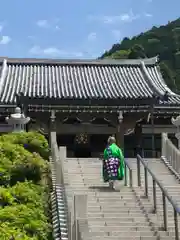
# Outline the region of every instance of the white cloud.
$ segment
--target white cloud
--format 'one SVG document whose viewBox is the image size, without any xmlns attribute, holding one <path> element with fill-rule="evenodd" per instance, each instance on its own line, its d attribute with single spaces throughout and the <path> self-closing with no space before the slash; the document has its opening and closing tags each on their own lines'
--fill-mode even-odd
<svg viewBox="0 0 180 240">
<path fill-rule="evenodd" d="M 43 20 L 38 20 L 36 23 L 38 27 L 43 28 L 48 28 L 56 30 L 60 30 L 60 26 L 58 25 L 59 23 L 59 19 L 45 20 L 45 19 Z"/>
<path fill-rule="evenodd" d="M 41 48 L 38 46 L 34 46 L 29 50 L 30 54 L 37 55 L 41 53 Z"/>
<path fill-rule="evenodd" d="M 49 27 L 49 24 L 47 20 L 38 20 L 37 22 L 37 26 L 43 28 L 45 28 Z"/>
<path fill-rule="evenodd" d="M 55 27 L 55 30 L 60 30 L 61 29 L 57 24 Z"/>
<path fill-rule="evenodd" d="M 0 43 L 1 45 L 5 45 L 9 43 L 11 40 L 12 39 L 8 36 L 1 36 L 0 39 Z"/>
<path fill-rule="evenodd" d="M 89 33 L 88 37 L 88 41 L 93 41 L 97 39 L 97 34 L 94 32 L 90 32 L 92 33 Z"/>
<path fill-rule="evenodd" d="M 144 13 L 144 16 L 149 18 L 153 16 L 152 14 L 148 13 Z"/>
<path fill-rule="evenodd" d="M 122 22 L 133 22 L 131 21 L 135 20 L 141 16 L 134 14 L 132 10 L 130 10 L 129 13 L 125 13 L 118 15 L 110 15 L 96 16 L 92 16 L 92 15 L 87 18 L 91 21 L 98 21 L 102 22 L 106 24 L 114 24 Z"/>
<path fill-rule="evenodd" d="M 53 57 L 58 56 L 64 53 L 64 52 L 55 47 L 51 47 L 45 48 L 44 49 L 39 46 L 34 46 L 30 49 L 30 53 L 34 55 L 44 55 L 51 56 Z"/>
<path fill-rule="evenodd" d="M 77 52 L 79 51 L 75 52 L 67 51 L 54 47 L 41 48 L 40 46 L 34 46 L 30 49 L 29 53 L 33 55 L 45 56 L 50 57 L 83 57 L 83 53 L 81 52 Z"/>
<path fill-rule="evenodd" d="M 67 53 L 63 50 L 61 50 L 55 47 L 51 47 L 43 49 L 43 54 L 48 56 L 52 56 L 56 57 L 57 56 L 64 55 Z"/>
<path fill-rule="evenodd" d="M 3 25 L 0 25 L 0 31 L 1 33 L 4 27 Z"/>
<path fill-rule="evenodd" d="M 28 39 L 33 41 L 38 39 L 36 38 L 38 37 L 31 35 L 27 36 Z"/>
<path fill-rule="evenodd" d="M 122 35 L 121 34 L 120 30 L 114 29 L 113 31 L 112 29 L 112 34 L 115 39 L 119 41 Z"/>
</svg>

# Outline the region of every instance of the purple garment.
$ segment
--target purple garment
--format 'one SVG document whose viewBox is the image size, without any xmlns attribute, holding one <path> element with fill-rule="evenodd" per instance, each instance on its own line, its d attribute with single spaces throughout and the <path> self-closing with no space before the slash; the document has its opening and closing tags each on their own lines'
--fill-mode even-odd
<svg viewBox="0 0 180 240">
<path fill-rule="evenodd" d="M 104 161 L 104 166 L 109 178 L 114 177 L 118 177 L 119 160 L 118 158 L 110 157 L 109 159 L 105 160 Z"/>
</svg>

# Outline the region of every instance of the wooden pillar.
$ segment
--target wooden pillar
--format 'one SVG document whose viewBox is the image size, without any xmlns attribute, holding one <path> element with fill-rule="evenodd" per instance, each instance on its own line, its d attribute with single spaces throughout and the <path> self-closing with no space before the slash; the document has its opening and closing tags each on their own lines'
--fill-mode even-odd
<svg viewBox="0 0 180 240">
<path fill-rule="evenodd" d="M 123 117 L 123 113 L 124 112 L 120 111 L 118 117 L 118 123 L 116 137 L 117 144 L 122 150 L 124 153 L 124 124 Z"/>
<path fill-rule="evenodd" d="M 135 126 L 134 132 L 135 136 L 136 151 L 136 155 L 138 154 L 142 156 L 142 126 L 141 122 L 137 122 Z"/>
<path fill-rule="evenodd" d="M 51 111 L 50 122 L 50 132 L 56 132 L 56 119 L 55 110 L 53 110 Z"/>
<path fill-rule="evenodd" d="M 151 108 L 151 128 L 152 132 L 151 130 L 152 144 L 152 157 L 155 158 L 156 157 L 155 146 L 155 142 L 154 127 L 154 105 L 152 105 Z"/>
<path fill-rule="evenodd" d="M 23 112 L 26 117 L 28 117 L 28 106 L 27 105 L 23 105 Z M 25 126 L 26 133 L 27 132 L 29 132 L 29 124 L 30 126 L 31 118 L 30 120 Z"/>
<path fill-rule="evenodd" d="M 22 101 L 21 103 L 20 95 L 16 94 L 16 106 L 21 108 L 22 112 L 24 110 L 22 106 Z"/>
<path fill-rule="evenodd" d="M 51 112 L 49 124 L 49 144 L 51 147 L 51 132 L 56 132 L 56 119 L 55 112 L 53 109 Z"/>
</svg>

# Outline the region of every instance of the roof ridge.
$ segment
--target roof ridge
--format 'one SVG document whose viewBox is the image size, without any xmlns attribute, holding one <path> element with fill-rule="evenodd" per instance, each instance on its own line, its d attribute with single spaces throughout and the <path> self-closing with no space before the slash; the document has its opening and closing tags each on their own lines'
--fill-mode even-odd
<svg viewBox="0 0 180 240">
<path fill-rule="evenodd" d="M 16 58 L 0 57 L 0 63 L 1 61 L 2 63 L 5 58 L 7 60 L 7 64 L 36 64 L 59 65 L 97 65 L 101 66 L 108 65 L 120 65 L 118 66 L 124 65 L 128 65 L 136 66 L 136 65 L 140 66 L 142 61 L 143 61 L 145 65 L 154 65 L 158 63 L 158 56 L 154 56 L 156 57 L 141 59 L 55 59 L 27 58 Z"/>
</svg>

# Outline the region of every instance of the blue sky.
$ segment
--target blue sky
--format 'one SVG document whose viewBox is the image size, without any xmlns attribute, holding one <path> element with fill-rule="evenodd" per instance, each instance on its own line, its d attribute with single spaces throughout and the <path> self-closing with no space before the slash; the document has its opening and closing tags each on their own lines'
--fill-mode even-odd
<svg viewBox="0 0 180 240">
<path fill-rule="evenodd" d="M 4 1 L 0 0 L 1 5 L 0 26 L 0 56 L 16 57 L 57 58 L 94 58 L 98 57 L 106 50 L 110 49 L 113 44 L 118 42 L 126 36 L 130 37 L 140 33 L 150 28 L 154 25 L 165 25 L 169 20 L 173 20 L 180 17 L 180 0 L 102 0 L 30 0 L 8 0 Z"/>
</svg>

